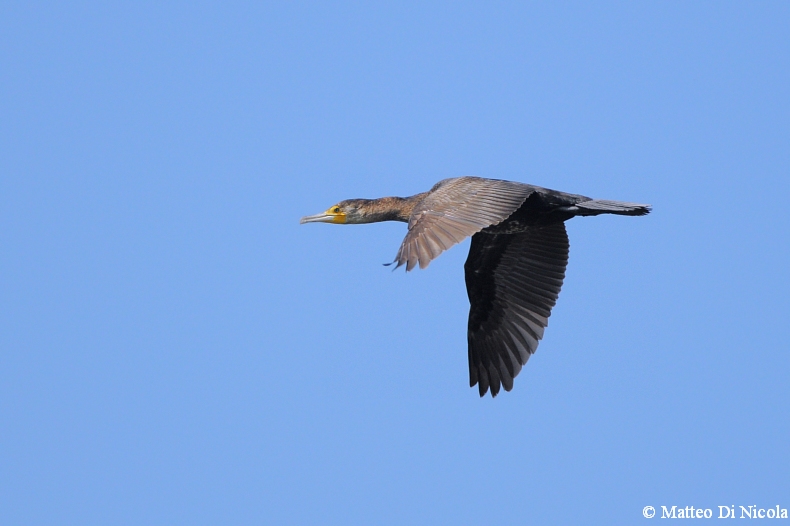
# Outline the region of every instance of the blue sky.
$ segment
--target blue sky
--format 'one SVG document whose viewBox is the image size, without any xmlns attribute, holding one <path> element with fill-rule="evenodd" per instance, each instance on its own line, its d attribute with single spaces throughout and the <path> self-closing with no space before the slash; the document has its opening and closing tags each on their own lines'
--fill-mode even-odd
<svg viewBox="0 0 790 526">
<path fill-rule="evenodd" d="M 790 157 L 790 5 L 781 2 L 445 3 L 22 3 L 0 5 L 0 513 L 5 524 L 636 524 L 644 506 L 790 505 L 790 403 L 788 206 Z M 577 218 L 568 223 L 572 251 L 564 287 L 539 350 L 517 378 L 512 392 L 481 400 L 467 383 L 464 269 L 468 241 L 441 256 L 425 271 L 391 272 L 380 264 L 391 261 L 406 230 L 401 222 L 362 226 L 298 225 L 298 220 L 346 198 L 415 194 L 444 178 L 462 175 L 510 179 L 593 197 L 651 203 L 655 211 L 647 217 Z"/>
</svg>

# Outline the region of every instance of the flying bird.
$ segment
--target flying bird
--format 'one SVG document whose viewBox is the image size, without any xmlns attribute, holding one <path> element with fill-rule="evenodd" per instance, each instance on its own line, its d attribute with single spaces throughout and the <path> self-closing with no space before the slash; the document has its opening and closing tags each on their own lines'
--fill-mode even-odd
<svg viewBox="0 0 790 526">
<path fill-rule="evenodd" d="M 503 386 L 506 391 L 512 390 L 514 378 L 537 348 L 561 289 L 568 260 L 569 244 L 564 222 L 574 217 L 607 214 L 641 216 L 650 213 L 650 205 L 595 199 L 516 182 L 475 177 L 459 177 L 440 181 L 428 191 L 404 198 L 352 199 L 341 201 L 324 212 L 302 218 L 300 223 L 360 224 L 387 221 L 408 222 L 408 231 L 393 262 L 409 271 L 418 265 L 423 269 L 444 251 L 472 235 L 470 250 L 464 266 L 467 291 L 470 303 L 467 338 L 470 388 L 477 385 L 481 398 L 489 391 L 494 398 Z"/>
</svg>

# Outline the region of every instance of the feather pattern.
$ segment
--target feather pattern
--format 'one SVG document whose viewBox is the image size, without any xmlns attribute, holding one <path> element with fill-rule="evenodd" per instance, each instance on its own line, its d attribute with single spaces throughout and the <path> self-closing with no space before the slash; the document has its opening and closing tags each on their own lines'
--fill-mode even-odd
<svg viewBox="0 0 790 526">
<path fill-rule="evenodd" d="M 506 219 L 523 204 L 527 197 L 535 191 L 536 187 L 522 183 L 473 177 L 452 178 L 438 182 L 423 200 L 412 211 L 408 226 L 409 230 L 400 247 L 396 256 L 397 268 L 406 264 L 406 270 L 411 271 L 417 265 L 424 268 L 444 251 L 485 228 L 499 223 Z"/>
<path fill-rule="evenodd" d="M 465 275 L 470 304 L 468 331 L 468 349 L 470 386 L 478 385 L 480 397 L 489 390 L 495 397 L 503 386 L 507 392 L 512 389 L 513 381 L 529 358 L 536 350 L 562 286 L 568 259 L 569 245 L 564 222 L 557 223 L 534 226 L 522 233 L 509 235 L 480 233 L 473 236 L 468 258 L 465 265 Z"/>
</svg>

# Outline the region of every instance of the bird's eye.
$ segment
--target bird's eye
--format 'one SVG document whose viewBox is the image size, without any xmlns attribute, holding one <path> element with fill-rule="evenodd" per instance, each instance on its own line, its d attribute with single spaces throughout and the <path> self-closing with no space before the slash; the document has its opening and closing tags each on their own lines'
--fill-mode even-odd
<svg viewBox="0 0 790 526">
<path fill-rule="evenodd" d="M 340 207 L 337 207 L 337 206 L 332 209 L 333 214 L 334 213 L 340 213 Z"/>
</svg>

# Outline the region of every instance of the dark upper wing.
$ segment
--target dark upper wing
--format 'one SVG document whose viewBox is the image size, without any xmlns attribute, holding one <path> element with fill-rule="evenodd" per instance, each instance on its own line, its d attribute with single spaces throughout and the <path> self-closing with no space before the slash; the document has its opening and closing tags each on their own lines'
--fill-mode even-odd
<svg viewBox="0 0 790 526">
<path fill-rule="evenodd" d="M 468 332 L 470 386 L 478 385 L 481 398 L 490 387 L 492 396 L 497 395 L 502 384 L 507 392 L 512 389 L 513 380 L 536 349 L 561 288 L 568 259 L 569 245 L 564 223 L 558 223 L 533 227 L 523 233 L 508 235 L 477 234 L 473 236 L 468 258 L 465 265 L 465 276 L 470 305 Z"/>
<path fill-rule="evenodd" d="M 406 264 L 407 271 L 412 270 L 419 262 L 420 268 L 424 268 L 445 250 L 485 228 L 503 221 L 521 206 L 529 195 L 534 191 L 535 187 L 521 183 L 472 177 L 462 177 L 440 181 L 414 209 L 409 222 L 409 230 L 396 256 L 397 267 Z"/>
</svg>

